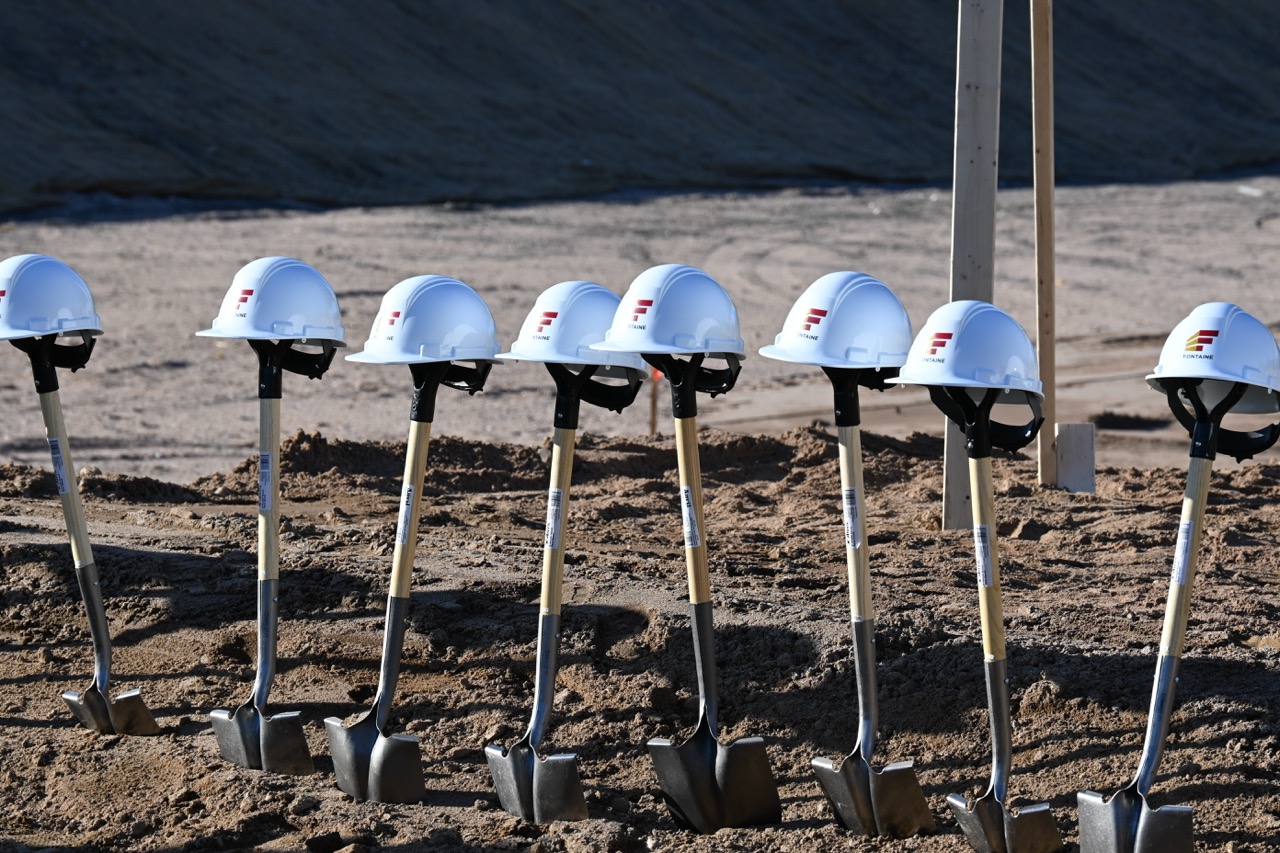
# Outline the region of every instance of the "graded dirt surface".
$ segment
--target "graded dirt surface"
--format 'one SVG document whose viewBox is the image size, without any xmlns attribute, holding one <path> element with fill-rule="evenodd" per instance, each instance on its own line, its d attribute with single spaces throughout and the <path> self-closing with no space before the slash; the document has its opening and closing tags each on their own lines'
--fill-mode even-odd
<svg viewBox="0 0 1280 853">
<path fill-rule="evenodd" d="M 0 849 L 26 850 L 686 850 L 968 850 L 944 804 L 947 793 L 982 791 L 990 757 L 970 532 L 939 530 L 941 421 L 920 391 L 863 392 L 869 532 L 878 616 L 882 736 L 878 763 L 914 758 L 940 833 L 911 841 L 864 841 L 837 828 L 807 765 L 853 748 L 856 720 L 830 388 L 818 370 L 756 357 L 807 283 L 837 268 L 876 273 L 902 297 L 916 327 L 946 298 L 950 198 L 944 190 L 817 187 L 776 192 L 646 196 L 465 209 L 428 207 L 308 212 L 170 211 L 125 203 L 72 220 L 15 220 L 0 226 L 0 254 L 40 251 L 65 259 L 90 282 L 107 330 L 85 371 L 61 374 L 61 398 L 116 642 L 116 690 L 140 688 L 164 730 L 158 738 L 101 737 L 79 728 L 58 695 L 85 688 L 93 663 L 29 368 L 15 349 L 0 388 L 6 465 L 0 472 L 0 750 Z M 735 298 L 749 355 L 733 392 L 699 404 L 725 735 L 764 737 L 783 798 L 783 824 L 699 837 L 676 828 L 661 799 L 644 741 L 687 736 L 697 718 L 669 402 L 659 395 L 658 436 L 648 437 L 648 387 L 623 415 L 584 409 L 570 520 L 563 659 L 548 750 L 579 753 L 591 819 L 537 828 L 498 809 L 482 748 L 518 739 L 530 711 L 553 393 L 539 365 L 500 364 L 475 398 L 443 389 L 437 406 L 406 649 L 393 727 L 420 736 L 430 795 L 422 805 L 358 804 L 335 788 L 322 719 L 359 713 L 374 695 L 411 385 L 408 370 L 338 362 L 320 382 L 286 377 L 280 669 L 272 709 L 301 711 L 318 772 L 302 779 L 238 769 L 219 758 L 207 715 L 246 700 L 254 671 L 256 367 L 247 345 L 193 337 L 210 322 L 236 268 L 268 253 L 310 260 L 335 284 L 353 352 L 361 346 L 383 292 L 406 276 L 438 271 L 470 282 L 493 309 L 502 344 L 509 344 L 540 290 L 564 278 L 594 278 L 619 292 L 647 265 L 675 259 L 707 268 Z M 1098 426 L 1096 495 L 1039 488 L 1032 456 L 994 460 L 1013 693 L 1016 803 L 1049 802 L 1068 842 L 1076 839 L 1076 790 L 1114 791 L 1132 778 L 1140 749 L 1187 464 L 1188 438 L 1144 381 L 1170 328 L 1200 301 L 1233 300 L 1276 328 L 1280 178 L 1245 176 L 1206 182 L 1065 188 L 1059 192 L 1058 389 L 1060 420 Z M 1252 461 L 1217 459 L 1179 699 L 1154 801 L 1194 805 L 1198 850 L 1280 851 L 1280 651 L 1276 599 L 1280 475 L 1273 450 Z M 1033 328 L 1030 192 L 1000 192 L 996 301 Z"/>
<path fill-rule="evenodd" d="M 241 211 L 180 212 L 146 203 L 113 203 L 80 218 L 0 222 L 0 256 L 39 251 L 67 262 L 89 282 L 105 329 L 87 369 L 61 376 L 61 395 L 77 465 L 177 482 L 230 469 L 257 444 L 256 361 L 246 343 L 194 337 L 210 325 L 237 269 L 257 257 L 286 254 L 310 263 L 331 282 L 343 311 L 349 353 L 362 348 L 383 294 L 402 279 L 429 273 L 455 276 L 475 288 L 494 314 L 501 345 L 510 346 L 538 294 L 559 280 L 592 279 L 620 294 L 646 267 L 670 261 L 695 265 L 717 278 L 735 301 L 748 356 L 734 391 L 703 407 L 702 423 L 735 431 L 772 433 L 832 417 L 831 389 L 819 369 L 757 357 L 758 348 L 773 341 L 794 302 L 814 279 L 837 270 L 858 270 L 881 278 L 903 300 L 916 331 L 949 296 L 951 196 L 947 190 L 833 186 L 760 193 L 695 193 L 462 208 L 434 206 L 301 212 Z M 1280 270 L 1280 176 L 1252 175 L 1211 181 L 1060 188 L 1057 194 L 1056 330 L 1058 422 L 1098 424 L 1098 464 L 1183 466 L 1187 448 L 1161 397 L 1144 383 L 1171 328 L 1202 301 L 1230 300 L 1280 329 L 1275 270 Z M 345 362 L 340 355 L 322 380 L 286 376 L 280 413 L 285 433 L 304 427 L 347 440 L 402 440 L 412 387 L 405 368 Z M 495 367 L 483 393 L 470 398 L 447 390 L 439 394 L 436 433 L 531 445 L 551 433 L 553 387 L 541 365 L 510 362 Z M 998 196 L 994 301 L 1031 331 L 1035 329 L 1034 217 L 1031 191 L 1004 189 Z M 28 464 L 44 464 L 49 456 L 25 358 L 15 349 L 3 357 L 10 370 L 0 380 L 0 454 Z M 863 397 L 864 428 L 901 438 L 913 431 L 941 432 L 941 419 L 922 390 L 903 387 Z M 641 402 L 621 415 L 600 414 L 590 427 L 599 434 L 631 435 L 648 433 L 648 388 Z M 666 392 L 659 394 L 659 425 L 670 421 Z"/>
<path fill-rule="evenodd" d="M 784 805 L 781 825 L 698 836 L 673 825 L 643 744 L 651 737 L 684 738 L 697 720 L 673 441 L 594 436 L 584 412 L 569 516 L 562 663 L 547 751 L 578 753 L 590 818 L 536 827 L 498 809 L 482 748 L 518 739 L 530 712 L 549 447 L 442 438 L 432 440 L 404 662 L 391 728 L 420 736 L 428 793 L 423 804 L 358 803 L 336 789 L 322 719 L 362 712 L 374 695 L 404 443 L 351 442 L 303 431 L 284 440 L 280 665 L 272 711 L 300 710 L 317 771 L 306 778 L 263 774 L 221 760 L 207 714 L 245 701 L 254 674 L 255 460 L 187 485 L 86 470 L 79 478 L 116 642 L 114 691 L 138 687 L 164 731 L 150 738 L 95 735 L 77 726 L 58 694 L 85 688 L 92 663 L 52 476 L 16 463 L 0 469 L 0 543 L 5 581 L 0 623 L 1 850 L 528 850 L 532 851 L 969 850 L 944 804 L 947 793 L 978 794 L 987 782 L 989 748 L 971 533 L 937 529 L 941 441 L 865 434 L 866 510 L 877 609 L 881 726 L 877 765 L 912 758 L 939 829 L 935 836 L 899 841 L 861 839 L 837 827 L 808 766 L 813 756 L 837 757 L 852 748 L 856 721 L 835 440 L 821 428 L 797 428 L 775 437 L 702 430 L 700 438 L 725 738 L 764 737 Z M 1069 843 L 1077 837 L 1076 790 L 1111 792 L 1131 780 L 1140 752 L 1186 468 L 1102 468 L 1096 495 L 1038 488 L 1032 460 L 999 454 L 994 463 L 998 549 L 1008 630 L 1015 750 L 1011 795 L 1016 804 L 1048 802 Z M 1177 706 L 1153 801 L 1194 805 L 1197 850 L 1280 851 L 1280 646 L 1276 528 L 1280 520 L 1280 467 L 1266 457 L 1241 469 L 1214 473 Z"/>
</svg>

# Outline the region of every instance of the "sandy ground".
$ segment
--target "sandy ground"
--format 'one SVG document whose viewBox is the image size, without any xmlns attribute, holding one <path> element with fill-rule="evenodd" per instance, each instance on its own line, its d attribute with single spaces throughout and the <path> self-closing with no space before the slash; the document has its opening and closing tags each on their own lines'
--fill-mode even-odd
<svg viewBox="0 0 1280 853">
<path fill-rule="evenodd" d="M 92 663 L 34 393 L 18 352 L 0 389 L 5 466 L 0 472 L 0 752 L 0 848 L 76 850 L 673 850 L 968 850 L 944 804 L 947 793 L 980 791 L 989 759 L 970 532 L 938 530 L 941 457 L 936 415 L 904 389 L 866 399 L 868 512 L 878 614 L 882 732 L 879 763 L 912 758 L 940 829 L 935 837 L 901 841 L 863 841 L 835 827 L 807 762 L 851 749 L 854 707 L 834 442 L 827 428 L 830 392 L 817 371 L 750 357 L 736 390 L 701 407 L 703 463 L 726 734 L 764 736 L 784 800 L 782 825 L 699 837 L 676 829 L 661 800 L 643 742 L 653 736 L 682 737 L 696 721 L 674 459 L 666 399 L 651 439 L 645 399 L 622 415 L 584 411 L 571 518 L 563 663 L 550 751 L 579 752 L 590 820 L 532 827 L 498 810 L 481 749 L 517 738 L 529 712 L 551 414 L 550 384 L 538 368 L 503 364 L 478 396 L 440 394 L 403 672 L 393 725 L 422 737 L 429 797 L 412 807 L 356 803 L 336 789 L 321 719 L 356 714 L 374 693 L 410 386 L 407 371 L 339 362 L 321 382 L 286 381 L 281 665 L 273 703 L 303 713 L 318 772 L 302 779 L 240 770 L 219 759 L 206 715 L 244 700 L 253 676 L 255 365 L 247 346 L 198 339 L 238 266 L 262 254 L 291 254 L 312 262 L 335 284 L 354 348 L 362 343 L 382 292 L 406 276 L 437 271 L 467 280 L 486 298 L 508 343 L 540 289 L 567 277 L 593 278 L 620 291 L 644 267 L 673 259 L 705 267 L 735 296 L 750 352 L 772 339 L 794 297 L 819 274 L 847 267 L 877 274 L 899 293 L 917 325 L 946 297 L 949 196 L 941 190 L 816 188 L 764 194 L 673 195 L 476 209 L 398 208 L 317 212 L 205 212 L 150 219 L 116 207 L 74 222 L 12 221 L 0 226 L 0 252 L 43 251 L 68 261 L 91 283 L 108 331 L 87 370 L 65 377 L 61 394 L 117 645 L 117 688 L 139 687 L 165 731 L 153 739 L 94 736 L 75 725 L 58 693 L 84 687 Z M 1017 748 L 1012 792 L 1019 803 L 1049 802 L 1068 842 L 1076 838 L 1075 791 L 1121 787 L 1137 765 L 1186 468 L 1187 437 L 1169 427 L 1099 431 L 1097 494 L 1038 489 L 1029 457 L 994 461 Z M 1143 384 L 1168 330 L 1199 301 L 1231 299 L 1273 325 L 1280 317 L 1272 275 L 1280 266 L 1280 177 L 1065 189 L 1059 194 L 1059 390 L 1063 420 L 1118 424 L 1167 419 L 1162 398 Z M 1280 851 L 1280 639 L 1275 628 L 1280 474 L 1273 451 L 1252 462 L 1217 461 L 1178 707 L 1156 790 L 1157 802 L 1195 805 L 1197 850 Z M 1028 326 L 1032 318 L 1030 192 L 1001 193 L 996 298 Z"/>
<path fill-rule="evenodd" d="M 539 291 L 571 277 L 595 280 L 621 293 L 638 273 L 655 263 L 682 262 L 705 268 L 735 298 L 749 354 L 773 340 L 793 302 L 811 281 L 833 270 L 854 269 L 881 277 L 904 302 L 917 328 L 948 296 L 951 198 L 946 190 L 827 187 L 758 194 L 686 194 L 464 209 L 435 207 L 352 209 L 318 212 L 211 212 L 155 218 L 156 205 L 106 205 L 78 221 L 13 221 L 0 225 L 0 254 L 38 251 L 64 259 L 90 283 L 107 331 L 86 370 L 64 377 L 62 395 L 78 464 L 179 482 L 231 467 L 256 444 L 256 360 L 246 344 L 193 337 L 210 324 L 236 269 L 256 257 L 280 253 L 309 261 L 329 279 L 339 297 L 352 350 L 363 344 L 382 294 L 403 278 L 430 272 L 454 276 L 477 288 L 495 315 L 502 344 L 510 343 Z M 1063 188 L 1057 198 L 1057 305 L 1059 422 L 1086 422 L 1108 412 L 1169 421 L 1163 399 L 1143 383 L 1171 327 L 1201 301 L 1233 300 L 1268 323 L 1280 322 L 1274 275 L 1280 267 L 1280 176 L 1255 176 L 1206 182 Z M 281 409 L 284 429 L 308 428 L 351 440 L 402 438 L 411 386 L 407 371 L 339 361 L 321 382 L 289 377 Z M 485 392 L 474 398 L 442 393 L 436 422 L 438 432 L 470 438 L 525 443 L 541 441 L 551 428 L 551 384 L 540 366 L 511 363 L 495 369 Z M 774 432 L 831 416 L 829 389 L 819 370 L 752 356 L 745 364 L 737 388 L 705 412 L 705 423 L 733 430 Z M 1020 188 L 999 194 L 995 302 L 1034 329 L 1034 240 L 1031 192 Z M 48 458 L 23 356 L 10 353 L 11 371 L 0 383 L 0 454 L 32 465 Z M 1186 452 L 1177 427 L 1099 432 L 1100 465 L 1181 465 Z M 888 435 L 941 430 L 940 419 L 922 392 L 900 388 L 864 402 L 864 426 Z M 641 406 L 594 426 L 602 435 L 648 433 L 648 408 Z M 665 399 L 660 399 L 660 422 L 670 417 Z"/>
<path fill-rule="evenodd" d="M 138 687 L 164 730 L 157 738 L 98 736 L 76 726 L 58 693 L 85 686 L 90 660 L 51 475 L 13 464 L 0 471 L 0 541 L 4 562 L 0 818 L 10 850 L 526 850 L 530 851 L 969 850 L 944 804 L 947 793 L 980 794 L 990 761 L 970 532 L 938 530 L 933 506 L 941 487 L 940 441 L 865 437 L 868 528 L 876 590 L 881 726 L 877 765 L 912 758 L 939 831 L 934 837 L 869 842 L 836 827 L 807 763 L 852 749 L 855 716 L 834 440 L 823 431 L 804 428 L 773 439 L 704 430 L 701 439 L 725 737 L 763 736 L 784 806 L 781 825 L 698 836 L 678 829 L 665 809 L 643 744 L 650 737 L 684 738 L 697 720 L 672 441 L 581 436 L 570 520 L 561 671 L 547 753 L 578 752 L 590 819 L 535 827 L 499 810 L 481 748 L 517 740 L 530 710 L 546 475 L 545 450 L 447 438 L 433 441 L 404 664 L 391 727 L 420 736 L 428 793 L 423 804 L 392 806 L 355 802 L 336 788 L 321 719 L 354 715 L 373 697 L 403 444 L 348 443 L 300 433 L 285 442 L 280 666 L 272 709 L 301 711 L 318 772 L 297 778 L 236 768 L 221 760 L 206 715 L 243 702 L 252 679 L 256 469 L 251 461 L 186 488 L 115 474 L 81 478 L 117 643 L 116 690 Z M 1048 802 L 1068 842 L 1076 839 L 1076 790 L 1121 788 L 1137 766 L 1185 472 L 1177 469 L 1104 469 L 1096 496 L 1037 489 L 1032 461 L 996 459 L 996 503 L 1012 685 L 1015 759 L 1010 791 L 1015 805 Z M 1257 463 L 1215 475 L 1177 709 L 1152 801 L 1194 805 L 1197 850 L 1280 851 L 1280 734 L 1273 714 L 1280 695 L 1276 541 L 1280 467 Z"/>
</svg>

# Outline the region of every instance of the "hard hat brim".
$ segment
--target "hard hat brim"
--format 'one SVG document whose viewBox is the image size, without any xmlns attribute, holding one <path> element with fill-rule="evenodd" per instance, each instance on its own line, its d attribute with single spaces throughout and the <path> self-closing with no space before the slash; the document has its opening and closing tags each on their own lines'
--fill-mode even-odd
<svg viewBox="0 0 1280 853">
<path fill-rule="evenodd" d="M 761 356 L 785 362 L 823 367 L 858 369 L 898 368 L 905 364 L 905 353 L 901 359 L 894 359 L 880 363 L 864 362 L 858 362 L 845 359 L 830 358 L 819 356 L 797 356 L 785 348 L 775 344 L 771 344 L 760 348 L 758 352 Z"/>
<path fill-rule="evenodd" d="M 974 381 L 955 380 L 941 383 L 906 377 L 900 375 L 893 380 L 895 384 L 920 386 L 955 387 L 971 388 L 985 390 L 996 389 L 1007 393 L 997 398 L 996 403 L 1021 403 L 1032 397 L 1043 400 L 1045 396 L 1041 389 L 1034 390 L 1028 389 L 986 384 Z"/>
<path fill-rule="evenodd" d="M 99 328 L 84 328 L 82 329 L 75 329 L 40 332 L 36 331 L 24 330 L 11 334 L 0 333 L 0 340 L 19 340 L 38 337 L 43 337 L 50 334 L 55 334 L 59 337 L 77 337 L 84 333 L 94 336 L 101 336 L 105 332 Z"/>
<path fill-rule="evenodd" d="M 327 343 L 339 348 L 347 347 L 345 341 L 338 339 L 306 337 L 284 336 L 268 334 L 227 334 L 215 329 L 211 328 L 196 332 L 195 336 L 220 338 L 231 340 L 291 340 L 306 344 L 322 345 Z"/>
<path fill-rule="evenodd" d="M 715 358 L 725 358 L 730 355 L 734 356 L 741 360 L 747 358 L 744 350 L 730 351 L 680 347 L 672 345 L 648 345 L 641 349 L 622 345 L 617 345 L 606 342 L 600 342 L 589 345 L 591 349 L 606 352 L 633 353 L 642 356 L 648 354 L 656 355 L 661 354 L 689 355 L 702 353 Z"/>
<path fill-rule="evenodd" d="M 521 353 L 514 350 L 497 354 L 496 359 L 525 362 L 571 364 L 576 365 L 592 365 L 608 368 L 631 368 L 641 370 L 646 369 L 643 361 L 638 354 L 630 350 L 610 350 L 605 352 L 634 356 L 637 364 L 624 364 L 609 360 L 603 356 L 597 359 L 579 358 L 568 356 L 562 356 L 548 357 Z"/>
<path fill-rule="evenodd" d="M 502 361 L 498 356 L 483 358 L 469 358 L 443 357 L 439 358 L 398 356 L 390 358 L 364 350 L 344 356 L 344 360 L 354 362 L 376 364 L 404 365 L 449 362 L 493 363 L 498 364 Z"/>
<path fill-rule="evenodd" d="M 1272 414 L 1280 411 L 1280 390 L 1264 385 L 1245 382 L 1249 387 L 1242 398 L 1230 409 L 1230 413 L 1243 414 Z M 1159 379 L 1184 378 L 1204 379 L 1210 381 L 1231 384 L 1240 380 L 1222 377 L 1209 377 L 1199 376 L 1181 377 L 1170 375 L 1152 373 L 1145 378 L 1152 389 L 1163 394 L 1165 390 L 1159 383 Z"/>
</svg>

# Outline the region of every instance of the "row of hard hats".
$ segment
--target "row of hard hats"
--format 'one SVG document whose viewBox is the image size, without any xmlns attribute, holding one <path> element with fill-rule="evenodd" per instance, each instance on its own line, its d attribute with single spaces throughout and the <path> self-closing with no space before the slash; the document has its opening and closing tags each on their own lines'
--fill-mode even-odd
<svg viewBox="0 0 1280 853">
<path fill-rule="evenodd" d="M 512 359 L 642 370 L 641 354 L 705 354 L 735 359 L 746 355 L 736 309 L 727 292 L 705 272 L 685 265 L 665 264 L 641 272 L 622 298 L 598 284 L 578 280 L 558 284 L 541 293 L 509 352 L 500 353 L 494 319 L 480 296 L 465 283 L 441 275 L 416 276 L 396 284 L 384 297 L 363 351 L 348 360 L 391 364 Z M 795 303 L 774 343 L 759 350 L 767 358 L 825 367 L 884 371 L 901 384 L 1002 389 L 1001 402 L 1020 402 L 1043 395 L 1034 349 L 1024 330 L 1008 314 L 989 303 L 965 300 L 946 304 L 933 313 L 915 339 L 907 313 L 894 293 L 877 279 L 861 273 L 837 272 L 818 278 Z M 1250 387 L 1233 412 L 1280 412 L 1280 348 L 1265 325 L 1232 303 L 1210 302 L 1197 307 L 1168 337 L 1149 383 L 1168 378 L 1202 379 L 1202 398 L 1211 409 L 1237 381 Z M 292 258 L 269 257 L 252 261 L 238 272 L 211 327 L 199 335 L 252 340 L 294 340 L 344 345 L 345 331 L 331 285 L 313 267 Z M 28 254 L 0 261 L 0 340 L 58 334 L 98 335 L 103 331 L 87 285 L 68 265 L 44 255 Z"/>
</svg>

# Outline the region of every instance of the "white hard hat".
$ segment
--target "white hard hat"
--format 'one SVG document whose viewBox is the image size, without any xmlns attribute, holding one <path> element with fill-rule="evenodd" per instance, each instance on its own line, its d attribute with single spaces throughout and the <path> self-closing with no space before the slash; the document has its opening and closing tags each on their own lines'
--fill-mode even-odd
<svg viewBox="0 0 1280 853">
<path fill-rule="evenodd" d="M 1001 389 L 1006 392 L 996 399 L 1002 403 L 1021 403 L 1043 398 L 1036 354 L 1027 333 L 1009 314 L 989 303 L 975 300 L 960 300 L 943 305 L 930 316 L 913 342 L 898 378 L 899 383 L 941 387 L 963 387 L 977 389 Z"/>
<path fill-rule="evenodd" d="M 622 375 L 624 367 L 645 371 L 644 360 L 636 353 L 596 351 L 590 346 L 601 340 L 610 326 L 621 300 L 615 293 L 596 283 L 584 281 L 566 281 L 552 286 L 539 295 L 509 352 L 500 354 L 498 358 L 549 363 L 598 365 L 604 368 L 596 376 Z"/>
<path fill-rule="evenodd" d="M 455 279 L 437 275 L 422 275 L 403 280 L 390 289 L 384 296 L 363 351 L 347 356 L 350 361 L 385 364 L 409 364 L 450 361 L 494 362 L 499 347 L 495 324 L 491 313 L 481 297 L 469 286 Z"/>
<path fill-rule="evenodd" d="M 649 268 L 635 279 L 624 296 L 602 341 L 591 345 L 594 350 L 648 354 L 685 354 L 704 353 L 713 357 L 744 356 L 744 349 L 736 308 L 726 291 L 705 272 L 686 265 L 668 264 Z"/>
<path fill-rule="evenodd" d="M 79 334 L 100 335 L 102 330 L 90 290 L 82 278 L 63 262 L 42 254 L 22 254 L 0 261 L 0 340 L 12 340 L 56 334 L 63 335 Z"/>
<path fill-rule="evenodd" d="M 760 355 L 779 360 L 819 366 L 856 369 L 899 367 L 905 362 L 912 339 L 910 320 L 902 304 L 888 287 L 872 276 L 856 272 L 834 272 L 823 276 L 811 284 L 794 304 L 773 344 L 760 348 Z"/>
<path fill-rule="evenodd" d="M 338 346 L 344 346 L 345 333 L 336 297 L 329 283 L 312 267 L 296 259 L 285 257 L 264 257 L 248 263 L 237 272 L 211 328 L 196 333 L 200 336 L 253 340 L 297 340 L 317 343 L 326 341 Z"/>
<path fill-rule="evenodd" d="M 1263 323 L 1233 303 L 1211 302 L 1199 305 L 1173 329 L 1162 349 L 1158 364 L 1146 378 L 1151 387 L 1161 391 L 1160 379 L 1200 379 L 1200 397 L 1209 409 L 1213 409 L 1238 382 L 1250 385 L 1243 396 L 1230 410 L 1239 413 L 1271 413 L 1280 411 L 1280 349 L 1275 338 Z"/>
</svg>

